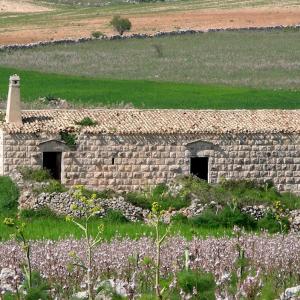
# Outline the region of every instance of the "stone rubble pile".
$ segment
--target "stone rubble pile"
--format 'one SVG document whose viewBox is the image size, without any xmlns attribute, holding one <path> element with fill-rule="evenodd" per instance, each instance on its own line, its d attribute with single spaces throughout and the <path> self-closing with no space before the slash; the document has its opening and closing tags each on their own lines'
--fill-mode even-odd
<svg viewBox="0 0 300 300">
<path fill-rule="evenodd" d="M 279 29 L 290 28 L 295 29 L 300 28 L 300 25 L 290 26 L 277 25 L 277 26 L 260 27 L 256 27 L 232 28 L 209 29 L 207 30 L 181 29 L 173 31 L 161 31 L 151 34 L 140 33 L 136 33 L 124 35 L 103 35 L 98 38 L 88 37 L 77 38 L 75 39 L 69 38 L 61 39 L 46 41 L 40 41 L 32 43 L 24 44 L 18 44 L 4 45 L 0 46 L 0 51 L 12 50 L 27 49 L 33 48 L 41 46 L 53 45 L 66 44 L 73 44 L 86 42 L 97 39 L 102 40 L 109 40 L 132 39 L 141 39 L 158 37 L 167 36 L 171 36 L 189 34 L 199 34 L 208 32 L 231 31 L 245 31 L 252 30 L 261 31 Z"/>
<path fill-rule="evenodd" d="M 298 209 L 299 210 L 294 210 L 290 211 L 289 216 L 290 227 L 292 231 L 299 232 L 300 230 L 300 210 Z"/>
<path fill-rule="evenodd" d="M 78 204 L 78 201 L 71 196 L 69 192 L 57 193 L 42 193 L 35 197 L 31 197 L 28 191 L 26 194 L 30 199 L 30 208 L 34 210 L 42 209 L 46 207 L 58 215 L 71 215 L 78 216 L 78 214 L 71 209 L 71 204 Z M 146 218 L 149 213 L 149 211 L 133 205 L 125 201 L 124 197 L 120 196 L 116 196 L 111 199 L 97 199 L 96 203 L 101 209 L 99 216 L 102 217 L 106 215 L 109 210 L 119 211 L 129 220 L 133 222 L 142 221 Z"/>
<path fill-rule="evenodd" d="M 246 206 L 241 209 L 241 212 L 251 215 L 255 220 L 258 220 L 262 218 L 266 215 L 269 210 L 269 208 L 268 208 L 263 205 L 254 205 L 252 206 Z"/>
</svg>

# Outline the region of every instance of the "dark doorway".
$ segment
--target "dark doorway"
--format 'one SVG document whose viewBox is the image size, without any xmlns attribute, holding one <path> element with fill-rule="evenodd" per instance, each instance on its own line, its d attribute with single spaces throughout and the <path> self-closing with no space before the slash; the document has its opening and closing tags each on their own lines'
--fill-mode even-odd
<svg viewBox="0 0 300 300">
<path fill-rule="evenodd" d="M 53 178 L 57 180 L 61 180 L 61 161 L 62 153 L 60 152 L 43 152 L 43 168 L 49 170 L 50 173 Z"/>
<path fill-rule="evenodd" d="M 208 157 L 192 157 L 190 161 L 190 173 L 195 176 L 196 176 L 201 179 L 204 180 L 208 181 Z"/>
</svg>

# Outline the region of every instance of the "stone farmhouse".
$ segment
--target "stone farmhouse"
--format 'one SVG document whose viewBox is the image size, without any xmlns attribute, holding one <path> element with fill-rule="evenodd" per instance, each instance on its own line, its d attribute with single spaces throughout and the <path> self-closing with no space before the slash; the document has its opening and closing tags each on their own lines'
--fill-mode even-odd
<svg viewBox="0 0 300 300">
<path fill-rule="evenodd" d="M 47 168 L 55 178 L 67 185 L 82 184 L 98 189 L 111 188 L 117 190 L 131 190 L 144 188 L 168 181 L 176 176 L 192 174 L 212 183 L 218 182 L 222 177 L 229 179 L 254 179 L 263 181 L 272 180 L 279 190 L 300 193 L 300 110 L 197 110 L 127 109 L 21 110 L 20 95 L 20 78 L 16 75 L 10 77 L 8 100 L 5 120 L 0 123 L 0 175 L 9 175 L 20 166 L 27 166 L 35 168 Z"/>
</svg>

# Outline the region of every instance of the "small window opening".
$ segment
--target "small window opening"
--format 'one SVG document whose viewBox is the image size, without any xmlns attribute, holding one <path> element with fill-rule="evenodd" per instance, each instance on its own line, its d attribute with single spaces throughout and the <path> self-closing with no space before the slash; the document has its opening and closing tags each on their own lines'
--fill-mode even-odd
<svg viewBox="0 0 300 300">
<path fill-rule="evenodd" d="M 195 176 L 203 180 L 208 181 L 208 157 L 192 157 L 190 161 L 190 173 Z"/>
<path fill-rule="evenodd" d="M 48 170 L 53 178 L 60 181 L 61 179 L 61 161 L 62 153 L 60 152 L 43 152 L 43 168 Z"/>
<path fill-rule="evenodd" d="M 115 163 L 115 158 L 113 156 L 112 161 L 112 165 L 116 164 Z"/>
</svg>

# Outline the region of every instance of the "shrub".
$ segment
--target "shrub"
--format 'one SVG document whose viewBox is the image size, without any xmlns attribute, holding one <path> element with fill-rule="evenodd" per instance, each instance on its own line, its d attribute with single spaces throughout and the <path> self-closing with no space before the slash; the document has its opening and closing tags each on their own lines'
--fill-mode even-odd
<svg viewBox="0 0 300 300">
<path fill-rule="evenodd" d="M 76 123 L 75 121 L 76 125 L 87 126 L 93 126 L 97 125 L 97 122 L 93 120 L 89 117 L 87 117 L 83 118 L 81 121 L 77 122 Z"/>
<path fill-rule="evenodd" d="M 131 29 L 132 25 L 128 18 L 122 18 L 119 16 L 114 16 L 110 23 L 119 34 L 122 35 L 125 31 L 129 31 Z"/>
<path fill-rule="evenodd" d="M 104 221 L 107 221 L 109 223 L 126 223 L 130 221 L 124 216 L 122 212 L 118 210 L 115 210 L 109 209 L 104 219 Z"/>
<path fill-rule="evenodd" d="M 105 35 L 101 32 L 99 31 L 95 31 L 91 33 L 91 36 L 95 38 L 100 38 L 98 37 Z"/>
<path fill-rule="evenodd" d="M 182 208 L 190 205 L 191 201 L 188 197 L 184 195 L 180 195 L 176 197 L 174 197 L 169 194 L 167 186 L 164 184 L 159 184 L 149 193 L 144 194 L 135 192 L 127 193 L 125 197 L 125 200 L 136 206 L 141 207 L 145 209 L 151 209 L 153 202 L 157 202 L 163 210 L 167 210 L 171 209 L 178 210 Z"/>
<path fill-rule="evenodd" d="M 237 209 L 234 210 L 227 206 L 223 209 L 217 213 L 211 210 L 207 210 L 203 212 L 200 216 L 195 217 L 191 219 L 191 223 L 195 225 L 210 228 L 215 228 L 222 227 L 231 228 L 235 225 L 242 227 L 246 229 L 255 229 L 257 225 L 253 217 L 252 217 L 247 214 L 242 213 Z"/>
<path fill-rule="evenodd" d="M 108 189 L 101 191 L 96 191 L 85 188 L 82 191 L 83 196 L 89 198 L 93 195 L 91 194 L 96 194 L 96 198 L 99 199 L 109 199 L 115 196 L 115 192 L 112 190 Z"/>
<path fill-rule="evenodd" d="M 189 220 L 188 220 L 187 216 L 184 215 L 180 213 L 176 213 L 175 215 L 171 217 L 171 222 L 174 223 L 187 224 Z"/>
<path fill-rule="evenodd" d="M 263 217 L 263 218 L 258 221 L 258 227 L 261 229 L 267 230 L 270 233 L 274 233 L 284 231 L 282 232 L 287 232 L 289 228 L 289 222 L 287 218 L 282 218 L 281 217 L 280 222 L 282 222 L 282 226 L 276 218 L 273 213 L 270 212 Z"/>
<path fill-rule="evenodd" d="M 19 190 L 15 183 L 9 178 L 11 177 L 4 176 L 0 176 L 0 212 L 10 210 L 16 209 L 18 205 Z"/>
<path fill-rule="evenodd" d="M 186 270 L 178 273 L 177 275 L 178 285 L 180 289 L 182 289 L 186 293 L 193 295 L 193 289 L 197 290 L 197 294 L 191 299 L 208 300 L 215 300 L 215 291 L 216 285 L 214 279 L 213 274 L 199 271 L 200 270 L 191 271 L 193 270 Z"/>
<path fill-rule="evenodd" d="M 23 218 L 32 218 L 49 217 L 57 217 L 57 215 L 47 207 L 36 210 L 30 209 L 24 209 L 20 211 L 19 215 Z"/>
<path fill-rule="evenodd" d="M 71 146 L 71 147 L 76 145 L 76 143 L 77 135 L 74 133 L 70 133 L 66 131 L 61 131 L 60 134 L 62 140 L 69 146 Z"/>
<path fill-rule="evenodd" d="M 35 169 L 28 167 L 21 167 L 17 169 L 21 174 L 24 180 L 40 182 L 46 181 L 51 179 L 51 176 L 49 171 L 45 169 Z"/>
<path fill-rule="evenodd" d="M 67 190 L 67 188 L 62 184 L 59 181 L 55 180 L 50 180 L 47 185 L 44 186 L 40 188 L 33 189 L 33 191 L 35 194 L 48 193 L 59 193 L 66 192 Z"/>
</svg>

